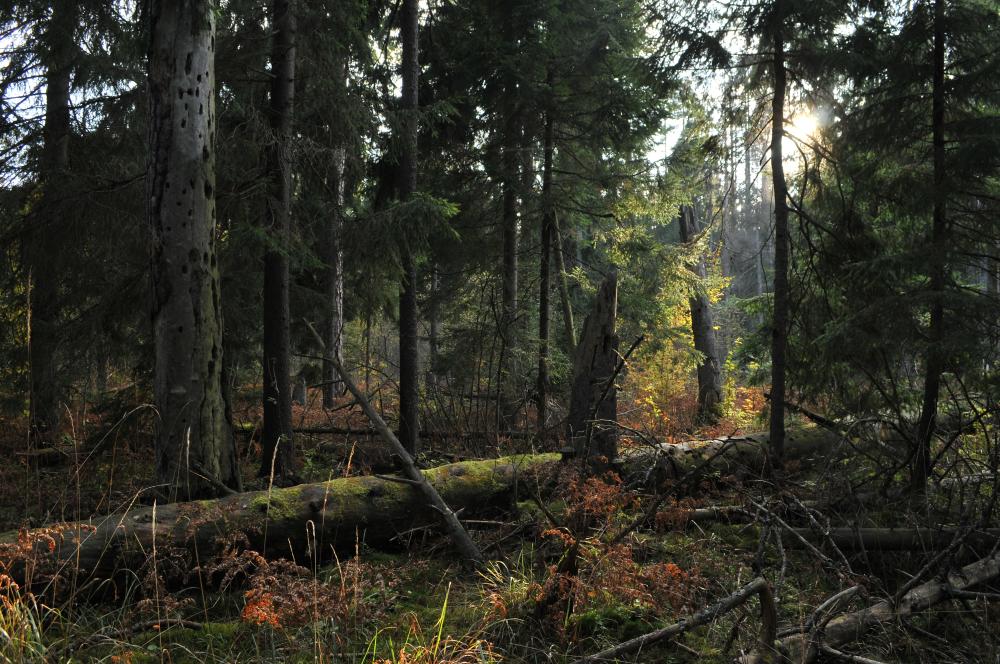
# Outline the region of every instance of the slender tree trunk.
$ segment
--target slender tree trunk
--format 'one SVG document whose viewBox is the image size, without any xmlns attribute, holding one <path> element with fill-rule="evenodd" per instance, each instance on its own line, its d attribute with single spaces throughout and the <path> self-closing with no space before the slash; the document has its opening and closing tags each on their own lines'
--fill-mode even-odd
<svg viewBox="0 0 1000 664">
<path fill-rule="evenodd" d="M 698 418 L 700 422 L 715 423 L 719 420 L 722 391 L 721 380 L 713 318 L 709 300 L 704 294 L 698 293 L 689 299 L 691 313 L 693 338 L 695 349 L 704 356 L 697 369 L 698 383 Z M 682 243 L 690 243 L 698 231 L 693 209 L 686 205 L 681 208 L 679 223 Z M 707 274 L 703 257 L 699 256 L 698 260 L 689 268 L 703 281 Z"/>
<path fill-rule="evenodd" d="M 294 478 L 295 462 L 291 416 L 289 275 L 288 252 L 290 236 L 291 182 L 291 130 L 294 95 L 296 22 L 291 0 L 273 0 L 271 12 L 272 30 L 271 81 L 269 121 L 273 134 L 268 153 L 270 184 L 267 209 L 267 221 L 271 242 L 264 259 L 263 330 L 263 421 L 262 445 L 263 452 L 259 474 L 265 476 L 274 475 L 288 482 Z"/>
<path fill-rule="evenodd" d="M 519 236 L 518 197 L 522 182 L 522 165 L 523 129 L 520 111 L 519 85 L 513 63 L 508 62 L 503 65 L 502 82 L 503 96 L 499 103 L 500 156 L 502 262 L 502 296 L 500 328 L 501 347 L 497 378 L 498 412 L 498 429 L 512 429 L 516 417 L 515 386 L 520 370 L 513 365 L 514 350 L 520 346 L 521 337 L 518 316 L 518 291 L 519 273 L 518 258 Z M 502 38 L 509 58 L 516 53 L 519 32 L 513 2 L 501 2 L 502 13 L 500 17 Z"/>
<path fill-rule="evenodd" d="M 552 198 L 554 139 L 552 110 L 548 109 L 545 116 L 543 143 L 542 208 L 540 248 L 539 314 L 539 337 L 537 391 L 537 427 L 540 434 L 545 430 L 549 379 L 548 361 L 549 357 L 550 317 L 550 257 L 553 231 L 554 208 Z M 550 73 L 548 83 L 551 89 L 552 78 Z"/>
<path fill-rule="evenodd" d="M 932 300 L 922 408 L 917 430 L 916 448 L 912 466 L 912 490 L 922 492 L 931 471 L 931 443 L 936 428 L 937 406 L 944 361 L 942 346 L 944 335 L 944 316 L 943 299 L 947 267 L 944 253 L 947 241 L 946 197 L 945 193 L 944 80 L 944 0 L 935 0 L 934 9 L 933 85 L 932 98 L 932 124 L 934 197 L 932 230 L 931 234 L 930 285 Z"/>
<path fill-rule="evenodd" d="M 30 366 L 30 415 L 32 436 L 44 441 L 60 421 L 60 400 L 64 395 L 56 358 L 59 341 L 57 328 L 60 311 L 57 283 L 60 268 L 55 257 L 61 253 L 58 244 L 61 233 L 54 227 L 61 217 L 60 187 L 69 165 L 68 147 L 70 128 L 69 88 L 74 49 L 75 3 L 60 1 L 53 4 L 52 14 L 44 37 L 44 59 L 46 71 L 46 108 L 43 132 L 43 148 L 39 179 L 41 198 L 36 207 L 39 212 L 29 232 L 26 244 L 26 256 L 30 282 L 29 362 Z"/>
<path fill-rule="evenodd" d="M 436 387 L 440 336 L 440 278 L 436 265 L 432 270 L 430 281 L 431 293 L 428 304 L 427 316 L 428 320 L 428 366 L 425 379 L 426 387 Z"/>
<path fill-rule="evenodd" d="M 344 323 L 343 316 L 344 283 L 343 274 L 343 252 L 341 241 L 343 230 L 345 153 L 344 148 L 337 148 L 334 153 L 333 171 L 329 184 L 333 195 L 330 224 L 327 237 L 326 268 L 326 303 L 328 307 L 328 314 L 324 340 L 329 353 L 342 362 L 343 343 L 342 336 Z M 333 408 L 335 396 L 340 390 L 342 383 L 333 363 L 323 360 L 323 406 L 327 409 Z"/>
<path fill-rule="evenodd" d="M 784 131 L 783 117 L 786 91 L 786 76 L 782 30 L 779 25 L 773 37 L 774 48 L 771 155 L 771 161 L 775 208 L 774 298 L 772 324 L 772 372 L 770 426 L 770 446 L 773 464 L 777 467 L 782 466 L 784 451 L 784 418 L 786 351 L 789 320 L 789 284 L 788 280 L 789 242 L 787 188 L 783 168 L 782 142 Z"/>
<path fill-rule="evenodd" d="M 567 270 L 564 258 L 564 245 L 558 224 L 558 219 L 553 205 L 551 224 L 551 229 L 555 246 L 555 255 L 558 274 L 558 283 L 563 313 L 564 332 L 568 346 L 569 355 L 572 356 L 577 343 L 575 329 L 574 317 L 568 281 Z"/>
<path fill-rule="evenodd" d="M 171 496 L 187 497 L 217 494 L 219 483 L 238 490 L 240 485 L 235 446 L 223 392 L 222 321 L 218 269 L 215 247 L 216 222 L 215 195 L 215 74 L 214 63 L 215 3 L 207 0 L 177 3 L 154 0 L 150 5 L 151 41 L 148 65 L 149 93 L 149 157 L 147 175 L 147 217 L 153 234 L 151 266 L 153 297 L 152 319 L 155 353 L 154 388 L 160 423 L 154 451 L 157 481 L 168 486 Z"/>
<path fill-rule="evenodd" d="M 412 456 L 419 452 L 419 353 L 418 334 L 417 271 L 413 257 L 406 248 L 402 253 L 402 284 L 399 307 L 399 352 L 400 356 L 399 407 L 400 442 Z M 403 137 L 402 143 L 400 197 L 404 201 L 412 198 L 417 186 L 418 148 L 417 111 L 419 107 L 418 89 L 419 75 L 418 46 L 418 0 L 402 0 L 401 27 L 402 51 L 402 89 Z"/>
<path fill-rule="evenodd" d="M 516 131 L 516 121 L 513 117 L 514 110 L 507 109 L 511 116 L 507 118 L 504 134 L 505 138 L 502 156 L 504 175 L 502 202 L 503 278 L 502 296 L 503 334 L 509 345 L 515 323 L 517 311 L 518 269 L 518 238 L 517 193 L 518 169 Z"/>
</svg>

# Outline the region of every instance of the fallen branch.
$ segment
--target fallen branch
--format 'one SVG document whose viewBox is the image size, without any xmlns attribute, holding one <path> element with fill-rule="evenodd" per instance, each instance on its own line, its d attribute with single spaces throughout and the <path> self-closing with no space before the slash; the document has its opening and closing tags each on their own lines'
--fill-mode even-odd
<svg viewBox="0 0 1000 664">
<path fill-rule="evenodd" d="M 874 605 L 833 619 L 821 630 L 817 630 L 812 634 L 796 634 L 780 639 L 777 643 L 778 648 L 788 660 L 797 664 L 807 664 L 815 659 L 824 646 L 835 650 L 846 644 L 860 640 L 869 629 L 877 625 L 900 621 L 943 601 L 953 598 L 954 594 L 1000 577 L 1000 553 L 993 553 L 988 557 L 965 566 L 957 571 L 949 573 L 945 579 L 929 581 L 909 591 L 894 605 L 891 600 L 885 600 Z M 744 664 L 758 664 L 766 661 L 763 654 L 757 652 L 739 660 Z"/>
<path fill-rule="evenodd" d="M 758 648 L 764 652 L 770 651 L 775 638 L 776 622 L 776 610 L 770 585 L 766 579 L 758 577 L 718 603 L 705 608 L 692 615 L 680 619 L 672 625 L 630 640 L 616 646 L 578 660 L 573 664 L 592 664 L 611 661 L 638 651 L 649 645 L 678 636 L 697 627 L 710 623 L 743 604 L 751 597 L 755 595 L 759 596 L 761 604 L 761 629 Z"/>
<path fill-rule="evenodd" d="M 416 466 L 413 458 L 371 404 L 364 392 L 359 389 L 335 354 L 325 359 L 333 366 L 341 380 L 361 406 L 374 427 L 385 441 L 390 444 L 399 460 L 403 473 L 419 491 L 430 508 L 439 513 L 447 531 L 461 553 L 468 561 L 479 563 L 483 561 L 482 553 L 473 541 L 455 513 Z M 308 327 L 321 347 L 325 351 L 324 341 L 312 325 L 306 321 Z"/>
</svg>

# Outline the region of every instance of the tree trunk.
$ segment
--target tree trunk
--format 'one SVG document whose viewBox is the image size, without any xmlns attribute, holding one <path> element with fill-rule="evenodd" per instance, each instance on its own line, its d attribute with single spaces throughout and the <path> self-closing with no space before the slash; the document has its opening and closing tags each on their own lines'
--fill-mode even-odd
<svg viewBox="0 0 1000 664">
<path fill-rule="evenodd" d="M 291 130 L 295 84 L 296 24 L 291 0 L 274 0 L 271 11 L 272 35 L 270 104 L 268 111 L 270 127 L 273 133 L 268 151 L 269 192 L 267 206 L 267 222 L 270 241 L 264 258 L 263 319 L 263 407 L 262 458 L 259 473 L 263 477 L 274 476 L 285 482 L 294 479 L 295 461 L 291 415 L 290 354 L 289 264 L 291 189 Z"/>
<path fill-rule="evenodd" d="M 152 317 L 155 355 L 154 389 L 160 424 L 155 445 L 156 481 L 168 487 L 169 496 L 190 497 L 218 494 L 218 485 L 240 488 L 236 451 L 223 392 L 222 321 L 216 252 L 215 163 L 215 80 L 214 57 L 215 18 L 214 3 L 204 0 L 185 3 L 153 2 L 150 9 L 151 39 L 149 58 L 149 158 L 147 176 L 147 216 L 153 235 L 151 266 L 153 297 Z"/>
<path fill-rule="evenodd" d="M 326 303 L 328 307 L 328 314 L 325 327 L 325 338 L 327 353 L 342 361 L 343 342 L 342 337 L 344 324 L 343 315 L 344 282 L 343 267 L 343 252 L 341 241 L 343 231 L 344 199 L 345 152 L 344 148 L 337 148 L 334 153 L 333 170 L 330 181 L 333 198 L 330 214 L 330 225 L 327 236 L 326 267 Z M 327 409 L 333 408 L 335 397 L 341 390 L 342 383 L 332 363 L 323 361 L 323 406 Z"/>
<path fill-rule="evenodd" d="M 700 291 L 689 299 L 691 313 L 693 338 L 695 348 L 703 357 L 697 368 L 698 384 L 698 421 L 705 423 L 716 423 L 721 415 L 722 389 L 713 318 L 710 303 L 707 296 Z M 686 244 L 690 243 L 699 231 L 692 208 L 686 205 L 681 208 L 679 219 L 681 241 Z M 699 256 L 697 262 L 689 266 L 701 281 L 705 280 L 707 275 L 703 256 Z"/>
<path fill-rule="evenodd" d="M 416 455 L 419 450 L 419 349 L 418 333 L 417 272 L 414 258 L 407 247 L 402 250 L 402 280 L 399 307 L 399 344 L 400 366 L 399 395 L 399 426 L 401 443 L 411 455 Z M 417 114 L 419 106 L 418 88 L 419 78 L 418 42 L 419 34 L 419 11 L 418 0 L 402 0 L 401 21 L 402 58 L 402 141 L 400 195 L 401 201 L 409 200 L 417 190 L 418 136 Z"/>
<path fill-rule="evenodd" d="M 931 444 L 936 429 L 937 407 L 944 361 L 942 345 L 944 338 L 944 311 L 943 302 L 947 268 L 944 253 L 947 249 L 946 196 L 945 192 L 944 79 L 944 0 L 934 0 L 934 28 L 932 114 L 933 172 L 934 197 L 932 230 L 929 247 L 930 259 L 930 289 L 932 297 L 922 405 L 917 431 L 916 448 L 912 459 L 911 488 L 916 492 L 923 492 L 932 466 Z"/>
<path fill-rule="evenodd" d="M 786 75 L 782 29 L 779 24 L 773 37 L 774 50 L 771 153 L 772 176 L 775 201 L 775 245 L 771 356 L 772 364 L 772 375 L 770 417 L 770 438 L 772 461 L 777 468 L 782 466 L 784 452 L 784 412 L 787 339 L 789 322 L 789 284 L 788 280 L 789 242 L 787 188 L 783 168 L 783 157 L 782 142 L 784 134 L 783 123 L 786 89 Z"/>
<path fill-rule="evenodd" d="M 546 423 L 549 379 L 550 293 L 550 277 L 551 251 L 554 210 L 552 198 L 553 159 L 554 153 L 553 122 L 552 112 L 550 108 L 545 114 L 543 145 L 542 208 L 540 244 L 539 319 L 539 333 L 537 391 L 537 427 L 540 434 L 544 432 Z M 551 73 L 548 78 L 548 84 L 551 89 L 552 79 Z"/>
<path fill-rule="evenodd" d="M 425 378 L 425 384 L 428 389 L 437 387 L 437 375 L 439 364 L 440 325 L 440 305 L 441 297 L 440 278 L 437 266 L 433 266 L 430 281 L 431 294 L 427 304 L 428 308 L 427 314 L 428 322 L 428 366 Z"/>
<path fill-rule="evenodd" d="M 568 354 L 572 355 L 577 345 L 574 319 L 566 266 L 564 258 L 564 246 L 558 224 L 558 219 L 553 208 L 552 224 L 551 228 L 554 237 L 556 265 L 558 272 L 558 282 L 563 314 L 564 331 L 568 347 Z"/>
<path fill-rule="evenodd" d="M 501 343 L 499 360 L 497 366 L 498 430 L 510 430 L 514 428 L 518 408 L 521 368 L 514 365 L 514 351 L 520 347 L 522 332 L 518 314 L 518 294 L 519 268 L 518 264 L 519 232 L 518 198 L 524 172 L 522 154 L 524 131 L 521 114 L 519 85 L 516 59 L 521 27 L 518 23 L 514 3 L 507 1 L 499 4 L 500 13 L 499 17 L 504 61 L 501 74 L 502 96 L 499 102 L 500 162 L 502 265 L 502 296 L 499 329 Z"/>
<path fill-rule="evenodd" d="M 62 252 L 58 244 L 61 233 L 55 226 L 63 218 L 60 188 L 69 165 L 68 147 L 70 128 L 70 77 L 75 51 L 75 4 L 64 0 L 54 3 L 44 39 L 43 59 L 46 72 L 46 107 L 43 131 L 43 151 L 38 177 L 41 197 L 35 207 L 38 211 L 26 240 L 26 260 L 29 278 L 29 302 L 30 428 L 32 437 L 44 443 L 60 421 L 60 401 L 64 395 L 56 357 L 59 344 L 58 325 L 61 310 L 57 288 L 60 268 L 55 258 Z"/>
<path fill-rule="evenodd" d="M 613 380 L 618 360 L 618 338 L 615 330 L 617 305 L 617 273 L 612 271 L 601 284 L 595 297 L 593 309 L 586 319 L 574 357 L 572 389 L 567 427 L 567 437 L 577 456 L 590 459 L 598 466 L 610 464 L 618 457 L 617 440 L 617 398 Z"/>
</svg>

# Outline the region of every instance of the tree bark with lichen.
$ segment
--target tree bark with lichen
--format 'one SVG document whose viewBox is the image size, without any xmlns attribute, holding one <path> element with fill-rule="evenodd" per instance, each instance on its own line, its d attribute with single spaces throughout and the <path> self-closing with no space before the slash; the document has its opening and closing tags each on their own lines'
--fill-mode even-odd
<svg viewBox="0 0 1000 664">
<path fill-rule="evenodd" d="M 153 298 L 152 318 L 155 353 L 154 392 L 160 420 L 155 446 L 156 477 L 172 499 L 217 495 L 219 485 L 240 488 L 235 445 L 223 394 L 222 323 L 219 270 L 216 257 L 215 156 L 215 3 L 207 1 L 179 3 L 153 1 L 150 8 L 151 36 L 148 70 L 149 90 L 149 159 L 147 173 L 147 217 L 152 233 L 151 269 Z"/>
</svg>

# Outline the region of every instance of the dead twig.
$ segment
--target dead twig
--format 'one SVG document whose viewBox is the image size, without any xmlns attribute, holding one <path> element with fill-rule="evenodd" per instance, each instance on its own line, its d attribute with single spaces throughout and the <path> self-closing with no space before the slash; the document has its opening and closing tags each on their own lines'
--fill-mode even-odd
<svg viewBox="0 0 1000 664">
<path fill-rule="evenodd" d="M 762 622 L 758 647 L 764 652 L 770 652 L 774 643 L 776 624 L 776 609 L 769 582 L 762 577 L 758 577 L 724 599 L 689 616 L 682 618 L 670 626 L 651 632 L 595 654 L 577 660 L 574 664 L 590 664 L 611 661 L 641 650 L 645 647 L 680 635 L 697 627 L 710 623 L 743 604 L 751 597 L 755 595 L 760 597 Z"/>
</svg>

